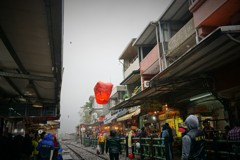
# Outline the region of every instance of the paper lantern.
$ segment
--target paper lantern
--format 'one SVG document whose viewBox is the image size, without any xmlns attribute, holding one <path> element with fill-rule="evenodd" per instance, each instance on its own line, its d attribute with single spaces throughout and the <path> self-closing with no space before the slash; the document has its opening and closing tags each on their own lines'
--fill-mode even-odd
<svg viewBox="0 0 240 160">
<path fill-rule="evenodd" d="M 99 116 L 98 119 L 99 121 L 103 121 L 103 117 L 101 116 Z"/>
<path fill-rule="evenodd" d="M 111 95 L 113 84 L 111 83 L 105 83 L 100 81 L 95 85 L 94 89 L 96 101 L 99 104 L 107 104 L 109 100 L 110 95 Z"/>
</svg>

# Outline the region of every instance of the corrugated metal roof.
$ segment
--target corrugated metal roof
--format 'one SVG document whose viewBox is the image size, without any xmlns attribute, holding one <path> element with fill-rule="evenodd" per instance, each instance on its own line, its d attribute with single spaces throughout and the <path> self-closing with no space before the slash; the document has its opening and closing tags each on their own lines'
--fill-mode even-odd
<svg viewBox="0 0 240 160">
<path fill-rule="evenodd" d="M 31 1 L 33 0 L 24 0 L 20 1 L 16 0 L 11 0 L 9 1 L 5 0 L 0 2 L 0 72 L 0 103 L 7 107 L 11 104 L 12 107 L 23 106 L 29 106 L 37 100 L 39 100 L 45 105 L 45 109 L 42 110 L 42 115 L 47 115 L 47 107 L 53 107 L 52 112 L 54 112 L 53 116 L 59 116 L 60 112 L 60 107 L 59 107 L 62 78 L 62 56 L 63 16 L 63 0 L 51 0 L 47 1 L 39 0 Z M 25 96 L 24 91 L 28 83 L 31 82 L 36 93 L 36 96 Z M 21 116 L 32 116 L 27 113 L 22 112 Z M 26 99 L 26 102 L 22 102 L 20 99 Z"/>
</svg>

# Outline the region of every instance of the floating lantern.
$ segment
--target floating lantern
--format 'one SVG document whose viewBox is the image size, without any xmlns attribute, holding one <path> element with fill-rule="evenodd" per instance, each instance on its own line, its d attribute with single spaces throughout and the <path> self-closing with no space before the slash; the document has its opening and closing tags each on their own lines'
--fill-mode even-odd
<svg viewBox="0 0 240 160">
<path fill-rule="evenodd" d="M 99 116 L 98 119 L 99 121 L 103 121 L 103 117 L 101 116 Z"/>
<path fill-rule="evenodd" d="M 107 104 L 109 100 L 110 95 L 111 95 L 113 84 L 111 83 L 105 83 L 100 81 L 95 85 L 94 89 L 96 101 L 99 104 Z"/>
</svg>

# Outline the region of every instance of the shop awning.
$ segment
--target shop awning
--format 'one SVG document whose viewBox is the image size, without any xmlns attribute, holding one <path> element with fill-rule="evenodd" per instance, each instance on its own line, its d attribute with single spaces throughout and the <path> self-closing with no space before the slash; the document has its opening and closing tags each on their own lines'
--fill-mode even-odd
<svg viewBox="0 0 240 160">
<path fill-rule="evenodd" d="M 225 26 L 217 28 L 214 32 L 209 35 L 197 45 L 189 50 L 167 68 L 163 71 L 154 77 L 150 82 L 150 87 L 142 91 L 138 94 L 125 101 L 122 102 L 110 109 L 115 110 L 121 108 L 128 108 L 134 106 L 140 105 L 157 99 L 168 100 L 176 94 L 180 95 L 184 93 L 187 97 L 187 94 L 192 95 L 193 93 L 196 94 L 203 92 L 205 88 L 200 85 L 203 79 L 208 79 L 206 73 L 226 64 L 230 63 L 240 58 L 240 47 L 239 43 L 240 39 L 240 26 L 239 25 L 235 26 Z M 190 86 L 194 88 L 188 88 L 183 86 Z M 173 95 L 168 95 L 169 93 L 173 93 Z"/>
<path fill-rule="evenodd" d="M 196 83 L 202 81 L 200 80 L 202 79 L 189 79 L 171 81 L 164 83 L 161 85 L 147 88 L 139 93 L 128 99 L 116 105 L 109 110 L 115 110 L 124 108 L 128 108 L 141 105 L 144 104 L 161 103 L 165 102 L 169 100 L 169 97 L 172 98 L 174 97 L 168 95 L 169 93 L 179 91 L 177 92 L 183 91 L 181 92 L 188 90 L 189 92 L 183 94 L 187 96 L 188 94 L 196 92 L 196 93 L 200 92 L 205 89 L 200 87 L 203 87 L 201 86 L 194 85 L 194 87 L 188 87 L 192 85 L 190 84 L 195 84 L 195 83 L 199 84 L 200 85 L 202 83 Z"/>
<path fill-rule="evenodd" d="M 106 120 L 104 120 L 104 124 L 108 124 L 112 122 L 112 120 L 116 119 L 118 115 L 119 114 L 115 114 Z"/>
<path fill-rule="evenodd" d="M 121 121 L 127 120 L 133 118 L 131 117 L 136 116 L 140 114 L 141 110 L 139 107 L 137 110 L 133 112 L 121 117 L 117 119 L 118 122 Z"/>
<path fill-rule="evenodd" d="M 132 71 L 133 72 L 120 83 L 122 85 L 124 85 L 136 82 L 140 77 L 140 69 L 136 70 Z"/>
</svg>

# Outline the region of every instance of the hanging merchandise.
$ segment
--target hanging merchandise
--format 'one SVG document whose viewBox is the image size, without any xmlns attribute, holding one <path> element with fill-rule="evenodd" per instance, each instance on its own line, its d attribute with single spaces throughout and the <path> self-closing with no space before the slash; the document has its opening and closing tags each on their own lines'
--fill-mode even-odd
<svg viewBox="0 0 240 160">
<path fill-rule="evenodd" d="M 111 83 L 105 83 L 100 81 L 95 85 L 94 89 L 96 101 L 99 104 L 107 104 L 109 100 L 110 95 L 111 95 L 113 84 Z"/>
</svg>

